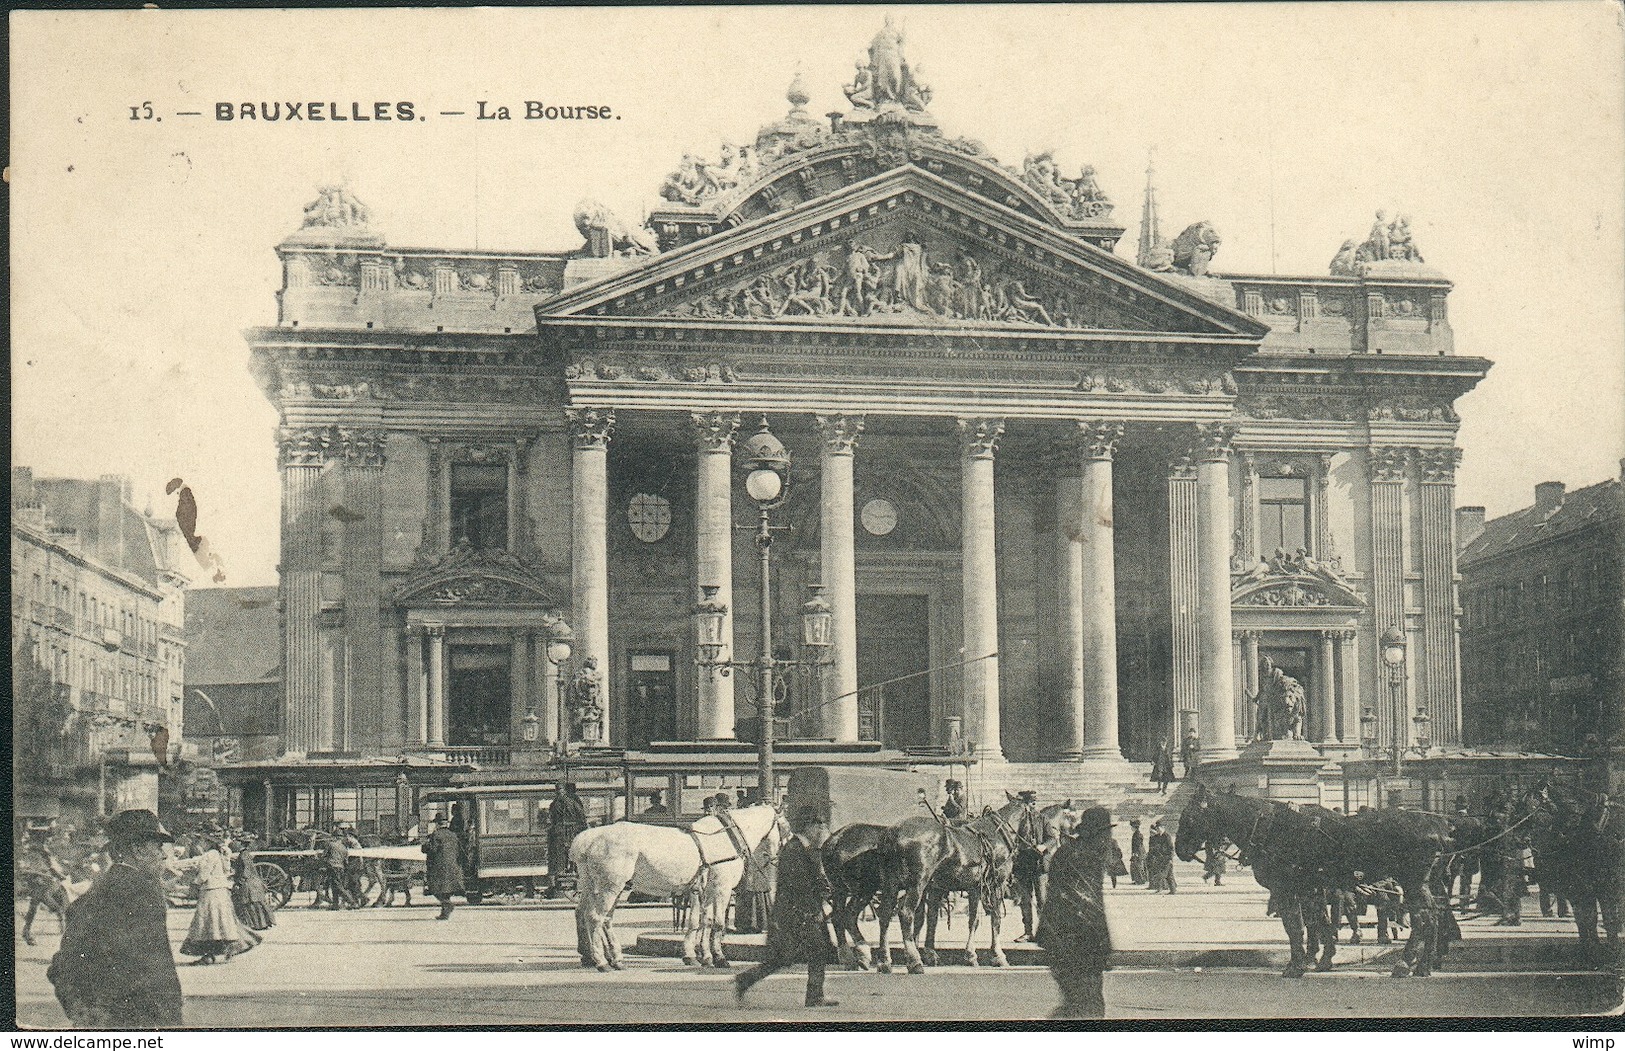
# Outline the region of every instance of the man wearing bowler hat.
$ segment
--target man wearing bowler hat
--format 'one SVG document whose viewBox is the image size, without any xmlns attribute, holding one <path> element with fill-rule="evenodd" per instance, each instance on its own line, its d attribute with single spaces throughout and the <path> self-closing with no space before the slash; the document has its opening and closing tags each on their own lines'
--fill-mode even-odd
<svg viewBox="0 0 1625 1051">
<path fill-rule="evenodd" d="M 60 948 L 46 973 L 69 1020 L 79 1027 L 130 1030 L 181 1027 L 183 999 L 166 926 L 166 902 L 160 880 L 167 857 L 164 845 L 174 839 L 151 810 L 127 810 L 116 815 L 107 825 L 108 851 L 113 863 L 88 892 L 69 908 Z"/>
<path fill-rule="evenodd" d="M 1113 850 L 1111 814 L 1104 808 L 1095 807 L 1084 811 L 1072 834 L 1054 854 L 1049 871 L 1048 894 L 1041 913 L 1037 942 L 1046 950 L 1052 976 L 1061 990 L 1062 1001 L 1052 1018 L 1104 1018 L 1103 972 L 1109 965 L 1111 938 L 1104 909 L 1103 882 L 1108 873 L 1124 874 L 1119 854 Z"/>
</svg>

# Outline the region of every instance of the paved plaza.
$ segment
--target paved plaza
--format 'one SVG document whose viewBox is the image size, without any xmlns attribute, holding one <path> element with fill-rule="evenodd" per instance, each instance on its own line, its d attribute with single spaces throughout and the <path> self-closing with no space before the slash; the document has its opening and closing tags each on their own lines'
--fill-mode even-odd
<svg viewBox="0 0 1625 1051">
<path fill-rule="evenodd" d="M 942 966 L 923 976 L 831 972 L 829 991 L 841 1006 L 814 1013 L 800 1007 L 803 977 L 799 968 L 768 980 L 737 1006 L 726 971 L 687 969 L 672 958 L 629 954 L 625 972 L 605 974 L 581 970 L 574 949 L 573 914 L 557 906 L 493 904 L 458 908 L 450 922 L 435 922 L 433 906 L 334 913 L 295 907 L 283 910 L 262 947 L 221 967 L 180 967 L 189 1026 L 302 1026 L 542 1024 L 700 1022 L 967 1020 L 996 1016 L 1009 1020 L 1045 1019 L 1059 1000 L 1046 969 L 1012 940 L 1020 933 L 1019 915 L 1009 910 L 1004 941 L 1015 965 L 1007 969 Z M 1579 970 L 1572 923 L 1529 916 L 1519 930 L 1491 927 L 1489 919 L 1468 919 L 1449 969 L 1428 979 L 1392 980 L 1377 953 L 1342 944 L 1336 971 L 1291 982 L 1279 978 L 1275 963 L 1284 946 L 1279 924 L 1263 915 L 1264 893 L 1243 873 L 1218 890 L 1202 884 L 1196 866 L 1180 866 L 1190 878 L 1177 896 L 1156 895 L 1127 885 L 1107 895 L 1120 958 L 1106 985 L 1109 1017 L 1143 1019 L 1281 1017 L 1329 1018 L 1566 1015 L 1603 1012 L 1619 1001 L 1613 977 Z M 43 973 L 57 942 L 54 920 L 41 920 L 37 947 L 18 946 L 19 1022 L 53 1028 L 65 1023 Z M 664 905 L 622 907 L 616 929 L 625 946 L 670 932 L 670 909 Z M 171 940 L 179 945 L 189 919 L 188 910 L 170 911 Z M 941 944 L 963 944 L 963 916 L 957 916 Z"/>
</svg>

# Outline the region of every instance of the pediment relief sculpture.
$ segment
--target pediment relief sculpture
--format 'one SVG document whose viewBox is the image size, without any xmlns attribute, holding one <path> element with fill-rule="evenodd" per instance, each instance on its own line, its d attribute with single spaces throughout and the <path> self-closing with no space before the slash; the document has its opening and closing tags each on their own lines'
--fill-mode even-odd
<svg viewBox="0 0 1625 1051">
<path fill-rule="evenodd" d="M 396 602 L 414 606 L 540 606 L 551 610 L 558 605 L 539 568 L 509 551 L 478 550 L 465 542 L 459 544 L 439 561 L 415 574 L 396 590 Z"/>
<path fill-rule="evenodd" d="M 1232 605 L 1274 607 L 1356 607 L 1364 604 L 1343 574 L 1337 559 L 1320 560 L 1301 549 L 1292 554 L 1278 548 L 1275 553 L 1235 576 L 1232 583 Z"/>
<path fill-rule="evenodd" d="M 959 246 L 945 238 L 925 237 L 911 230 L 870 232 L 722 288 L 668 312 L 687 317 L 772 320 L 849 318 L 905 324 L 954 322 L 1080 329 L 1150 329 L 1149 323 L 1106 301 L 1104 296 L 1065 289 L 992 256 Z"/>
</svg>

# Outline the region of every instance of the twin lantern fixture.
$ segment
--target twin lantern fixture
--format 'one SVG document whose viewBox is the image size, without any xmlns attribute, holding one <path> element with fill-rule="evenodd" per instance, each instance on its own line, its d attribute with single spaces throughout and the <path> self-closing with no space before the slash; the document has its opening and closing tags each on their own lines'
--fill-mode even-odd
<svg viewBox="0 0 1625 1051">
<path fill-rule="evenodd" d="M 1387 678 L 1394 739 L 1388 749 L 1397 774 L 1401 760 L 1406 751 L 1405 743 L 1400 736 L 1404 711 L 1403 697 L 1405 677 L 1406 643 L 1404 634 L 1396 627 L 1389 627 L 1379 639 L 1379 652 Z M 1374 756 L 1379 753 L 1378 718 L 1374 708 L 1368 707 L 1363 710 L 1360 720 L 1361 741 L 1368 754 Z M 1415 727 L 1413 737 L 1415 750 L 1424 756 L 1431 747 L 1431 718 L 1425 708 L 1419 707 L 1412 721 Z"/>
</svg>

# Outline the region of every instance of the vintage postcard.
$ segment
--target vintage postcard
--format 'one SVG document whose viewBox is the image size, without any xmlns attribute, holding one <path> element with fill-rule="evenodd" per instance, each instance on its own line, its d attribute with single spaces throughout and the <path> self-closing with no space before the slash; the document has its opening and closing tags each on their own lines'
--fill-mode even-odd
<svg viewBox="0 0 1625 1051">
<path fill-rule="evenodd" d="M 1625 508 L 1625 118 L 1618 4 L 1556 3 L 13 11 L 9 17 L 15 1022 L 31 1030 L 971 1023 L 1429 1019 L 1605 1016 L 1620 1005 L 1622 597 Z"/>
</svg>

